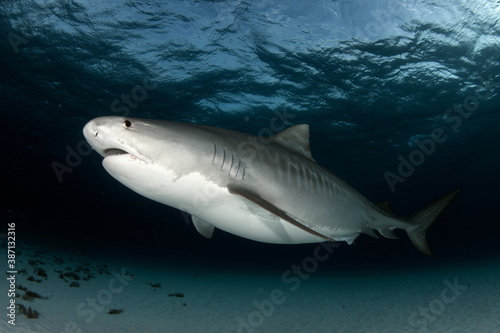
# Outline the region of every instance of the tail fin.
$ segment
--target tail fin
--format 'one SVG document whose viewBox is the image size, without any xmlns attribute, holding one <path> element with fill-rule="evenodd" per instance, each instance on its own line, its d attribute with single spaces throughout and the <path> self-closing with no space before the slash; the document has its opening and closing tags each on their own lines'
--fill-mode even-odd
<svg viewBox="0 0 500 333">
<path fill-rule="evenodd" d="M 459 187 L 438 199 L 428 206 L 414 214 L 409 219 L 409 225 L 406 230 L 412 242 L 423 254 L 432 255 L 432 253 L 427 242 L 425 233 L 428 228 L 437 218 L 448 205 L 453 200 L 460 190 L 461 188 Z"/>
</svg>

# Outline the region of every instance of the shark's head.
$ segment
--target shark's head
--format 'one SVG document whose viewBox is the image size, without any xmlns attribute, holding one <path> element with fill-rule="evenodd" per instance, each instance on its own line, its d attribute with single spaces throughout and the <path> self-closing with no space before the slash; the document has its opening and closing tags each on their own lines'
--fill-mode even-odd
<svg viewBox="0 0 500 333">
<path fill-rule="evenodd" d="M 144 163 L 148 163 L 152 162 L 148 156 L 153 156 L 144 149 L 148 146 L 138 143 L 146 138 L 142 134 L 147 126 L 145 124 L 134 121 L 134 123 L 126 118 L 116 117 L 101 117 L 92 120 L 84 126 L 83 133 L 87 141 L 97 153 L 104 157 L 107 161 L 115 159 L 123 159 L 127 158 L 134 159 L 138 159 Z"/>
<path fill-rule="evenodd" d="M 200 168 L 200 157 L 207 149 L 211 143 L 204 140 L 200 130 L 195 129 L 190 131 L 186 131 L 187 124 L 174 122 L 118 117 L 101 117 L 92 120 L 85 125 L 83 132 L 86 139 L 95 151 L 104 157 L 103 166 L 110 174 L 124 185 L 145 196 L 157 201 L 166 201 L 158 195 L 169 195 L 176 190 L 172 185 L 178 177 L 188 174 Z M 165 187 L 171 190 L 165 191 Z"/>
<path fill-rule="evenodd" d="M 149 164 L 157 162 L 167 151 L 168 147 L 174 148 L 175 145 L 169 144 L 175 141 L 176 132 L 175 123 L 171 124 L 170 129 L 167 133 L 167 122 L 119 117 L 100 117 L 92 120 L 85 125 L 83 133 L 87 141 L 97 153 L 104 157 L 104 163 L 114 163 L 111 161 L 117 161 L 135 160 L 142 163 Z"/>
<path fill-rule="evenodd" d="M 103 166 L 114 176 L 114 172 L 139 172 L 143 169 L 157 164 L 161 164 L 177 170 L 182 167 L 174 162 L 187 159 L 185 145 L 188 138 L 183 133 L 178 123 L 143 119 L 137 119 L 118 117 L 101 117 L 92 120 L 85 125 L 83 133 L 86 139 L 95 151 L 104 157 Z"/>
</svg>

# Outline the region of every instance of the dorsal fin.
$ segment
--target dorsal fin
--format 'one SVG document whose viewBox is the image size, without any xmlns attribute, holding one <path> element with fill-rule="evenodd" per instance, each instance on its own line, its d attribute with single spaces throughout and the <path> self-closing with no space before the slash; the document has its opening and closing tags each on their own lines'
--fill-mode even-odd
<svg viewBox="0 0 500 333">
<path fill-rule="evenodd" d="M 302 155 L 314 161 L 310 150 L 309 137 L 309 125 L 305 124 L 301 124 L 289 128 L 271 137 L 271 141 L 289 149 Z"/>
</svg>

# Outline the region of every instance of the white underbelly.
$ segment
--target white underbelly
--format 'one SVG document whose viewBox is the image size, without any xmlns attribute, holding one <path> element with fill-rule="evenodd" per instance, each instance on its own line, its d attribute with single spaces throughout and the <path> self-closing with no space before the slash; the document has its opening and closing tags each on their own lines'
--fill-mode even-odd
<svg viewBox="0 0 500 333">
<path fill-rule="evenodd" d="M 257 241 L 269 243 L 288 244 L 323 242 L 323 238 L 311 234 L 297 227 L 273 214 L 245 198 L 241 196 L 230 193 L 226 187 L 217 186 L 214 182 L 207 180 L 200 174 L 191 174 L 180 178 L 173 185 L 178 189 L 176 198 L 162 201 L 165 204 L 180 209 L 205 221 L 217 228 L 238 236 Z"/>
<path fill-rule="evenodd" d="M 177 176 L 172 170 L 168 170 L 157 164 L 149 164 L 138 160 L 129 155 L 120 155 L 106 158 L 103 162 L 104 167 L 115 178 L 123 184 L 141 195 L 156 201 L 181 210 L 198 217 L 217 228 L 242 237 L 260 242 L 286 244 L 313 243 L 325 241 L 325 239 L 314 235 L 287 222 L 245 198 L 238 195 L 231 194 L 226 187 L 220 186 L 197 172 L 181 176 Z M 323 234 L 322 230 L 315 230 Z"/>
<path fill-rule="evenodd" d="M 229 193 L 226 189 L 222 189 L 218 194 L 218 200 L 208 207 L 201 211 L 192 214 L 197 216 L 221 230 L 249 239 L 262 242 L 284 244 L 313 243 L 325 241 L 325 239 L 314 235 L 301 229 L 265 210 L 254 203 L 242 197 Z"/>
</svg>

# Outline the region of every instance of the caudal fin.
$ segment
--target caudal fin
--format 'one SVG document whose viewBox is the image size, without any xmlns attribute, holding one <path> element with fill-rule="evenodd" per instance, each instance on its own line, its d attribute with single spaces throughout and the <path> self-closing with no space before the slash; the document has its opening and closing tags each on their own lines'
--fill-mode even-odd
<svg viewBox="0 0 500 333">
<path fill-rule="evenodd" d="M 409 219 L 409 225 L 406 230 L 413 244 L 422 252 L 428 255 L 433 255 L 428 245 L 426 238 L 426 231 L 428 228 L 437 218 L 448 205 L 453 200 L 460 190 L 461 188 L 459 187 L 438 199 L 428 206 L 414 214 Z"/>
</svg>

